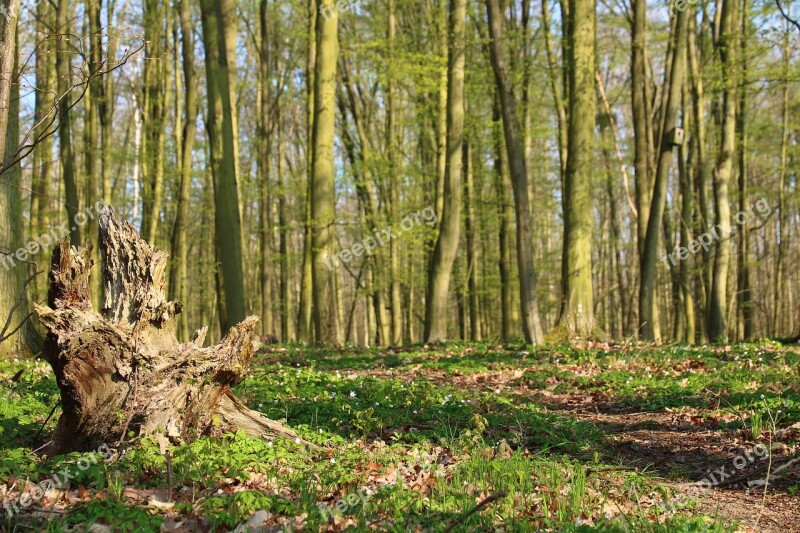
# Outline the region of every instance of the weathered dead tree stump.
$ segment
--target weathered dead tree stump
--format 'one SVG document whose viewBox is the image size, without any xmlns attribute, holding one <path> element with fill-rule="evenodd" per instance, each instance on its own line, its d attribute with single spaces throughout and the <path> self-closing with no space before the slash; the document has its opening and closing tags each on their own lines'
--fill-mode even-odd
<svg viewBox="0 0 800 533">
<path fill-rule="evenodd" d="M 152 249 L 128 223 L 119 223 L 108 208 L 99 213 L 100 243 L 105 294 L 101 314 L 92 307 L 89 286 L 89 273 L 92 266 L 91 246 L 71 247 L 68 239 L 61 242 L 54 251 L 47 306 L 36 306 L 36 312 L 48 332 L 43 355 L 53 368 L 61 394 L 62 412 L 52 443 L 53 452 L 95 449 L 102 444 L 115 445 L 132 430 L 138 435 L 160 435 L 159 440 L 184 441 L 203 435 L 220 435 L 239 428 L 254 437 L 281 436 L 296 438 L 294 432 L 248 408 L 229 389 L 245 378 L 254 349 L 252 334 L 259 321 L 257 317 L 249 317 L 230 330 L 222 343 L 204 349 L 203 343 L 207 328 L 199 329 L 191 342 L 182 343 L 177 340 L 175 318 L 182 309 L 182 303 L 166 301 L 164 294 L 167 254 Z"/>
</svg>

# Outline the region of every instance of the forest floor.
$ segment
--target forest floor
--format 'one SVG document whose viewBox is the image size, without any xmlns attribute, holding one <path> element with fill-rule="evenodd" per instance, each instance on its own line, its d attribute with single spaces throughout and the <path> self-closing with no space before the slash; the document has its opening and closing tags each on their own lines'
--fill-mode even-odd
<svg viewBox="0 0 800 533">
<path fill-rule="evenodd" d="M 245 531 L 316 530 L 473 531 L 800 531 L 800 463 L 793 463 L 800 439 L 800 350 L 771 343 L 711 347 L 611 345 L 551 346 L 531 351 L 517 345 L 447 343 L 440 346 L 398 350 L 320 350 L 296 346 L 271 346 L 260 349 L 249 377 L 236 391 L 250 406 L 296 429 L 299 435 L 325 449 L 317 452 L 293 441 L 251 439 L 239 434 L 175 446 L 167 457 L 151 439 L 133 440 L 111 458 L 79 454 L 46 458 L 32 452 L 46 442 L 59 412 L 44 424 L 59 395 L 49 367 L 42 362 L 0 362 L 0 497 L 5 501 L 0 530 L 17 531 Z M 69 473 L 69 487 L 48 486 L 43 495 L 34 484 Z"/>
</svg>

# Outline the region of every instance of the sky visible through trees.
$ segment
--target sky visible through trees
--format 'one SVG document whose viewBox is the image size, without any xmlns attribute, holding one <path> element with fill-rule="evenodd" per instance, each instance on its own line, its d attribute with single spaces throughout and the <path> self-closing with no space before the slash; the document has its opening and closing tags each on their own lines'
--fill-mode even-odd
<svg viewBox="0 0 800 533">
<path fill-rule="evenodd" d="M 546 2 L 449 4 L 441 2 L 192 2 L 64 1 L 4 3 L 17 32 L 4 38 L 4 68 L 14 80 L 3 88 L 16 111 L 4 119 L 8 202 L 20 206 L 3 251 L 9 254 L 66 220 L 73 242 L 96 242 L 97 223 L 68 224 L 83 207 L 102 199 L 135 225 L 150 244 L 169 253 L 168 292 L 184 303 L 181 337 L 207 323 L 214 340 L 250 313 L 262 316 L 262 336 L 333 344 L 390 345 L 449 339 L 524 338 L 533 343 L 573 338 L 642 339 L 695 342 L 791 337 L 798 333 L 797 273 L 797 40 L 800 34 L 790 5 L 761 2 Z M 15 308 L 16 322 L 46 294 L 45 275 L 27 277 L 50 266 L 47 252 L 16 272 L 3 272 L 7 315 L 26 289 L 28 302 Z M 418 225 L 382 246 L 366 245 L 370 236 L 398 230 L 405 214 L 431 208 L 436 223 Z M 93 300 L 103 297 L 99 275 L 92 274 Z"/>
</svg>

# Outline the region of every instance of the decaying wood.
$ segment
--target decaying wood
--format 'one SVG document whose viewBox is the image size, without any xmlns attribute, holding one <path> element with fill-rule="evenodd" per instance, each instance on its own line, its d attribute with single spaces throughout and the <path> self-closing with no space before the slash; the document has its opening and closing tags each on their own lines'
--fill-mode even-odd
<svg viewBox="0 0 800 533">
<path fill-rule="evenodd" d="M 62 399 L 62 413 L 53 438 L 53 446 L 57 452 L 95 449 L 102 444 L 115 444 L 132 431 L 137 435 L 159 435 L 173 442 L 240 429 L 253 436 L 282 436 L 296 438 L 294 432 L 248 408 L 229 389 L 244 379 L 254 350 L 252 334 L 260 319 L 251 316 L 231 329 L 219 345 L 203 348 L 206 327 L 196 332 L 191 342 L 181 344 L 176 337 L 176 317 L 181 311 L 181 303 L 167 301 L 164 295 L 167 254 L 152 249 L 129 224 L 118 222 L 110 210 L 105 208 L 99 215 L 100 243 L 105 293 L 101 313 L 92 308 L 88 275 L 92 266 L 90 245 L 80 248 L 72 247 L 66 238 L 54 250 L 47 306 L 36 306 L 36 312 L 48 332 L 43 355 L 54 369 Z"/>
</svg>

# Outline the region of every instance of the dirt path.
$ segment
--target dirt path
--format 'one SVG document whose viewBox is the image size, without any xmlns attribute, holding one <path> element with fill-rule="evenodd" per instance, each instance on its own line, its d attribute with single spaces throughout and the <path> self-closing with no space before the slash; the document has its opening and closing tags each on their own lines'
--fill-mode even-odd
<svg viewBox="0 0 800 533">
<path fill-rule="evenodd" d="M 523 370 L 501 370 L 462 375 L 411 367 L 356 372 L 374 378 L 393 378 L 424 379 L 475 392 L 511 393 L 534 400 L 556 413 L 573 416 L 581 421 L 593 424 L 605 434 L 608 447 L 607 461 L 640 471 L 656 471 L 675 492 L 676 498 L 683 494 L 690 495 L 699 502 L 699 512 L 716 517 L 721 521 L 739 520 L 742 532 L 800 532 L 800 495 L 790 495 L 789 487 L 796 484 L 800 463 L 788 467 L 778 475 L 770 476 L 766 496 L 762 486 L 747 487 L 747 478 L 732 484 L 733 479 L 745 477 L 756 480 L 765 478 L 769 461 L 766 454 L 759 457 L 737 431 L 721 429 L 721 419 L 711 419 L 700 409 L 684 407 L 678 410 L 632 412 L 596 394 L 555 394 L 547 390 L 532 390 L 519 383 Z M 780 444 L 772 458 L 771 471 L 790 460 L 794 451 Z"/>
</svg>

